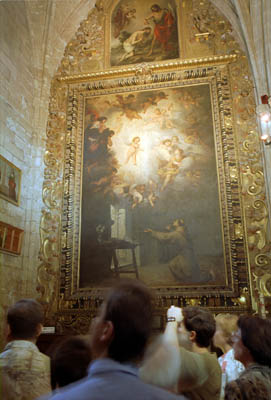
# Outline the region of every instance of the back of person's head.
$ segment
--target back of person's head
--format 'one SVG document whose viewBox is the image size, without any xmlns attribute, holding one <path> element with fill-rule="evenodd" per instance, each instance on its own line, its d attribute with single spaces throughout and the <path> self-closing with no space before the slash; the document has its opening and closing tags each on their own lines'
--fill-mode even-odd
<svg viewBox="0 0 271 400">
<path fill-rule="evenodd" d="M 36 338 L 40 332 L 38 331 L 43 322 L 44 312 L 43 314 L 43 309 L 40 303 L 33 299 L 22 299 L 9 308 L 7 315 L 7 320 L 10 330 L 10 338 L 15 339 L 26 340 Z"/>
<path fill-rule="evenodd" d="M 67 338 L 57 345 L 50 355 L 51 357 L 51 380 L 52 388 L 54 389 L 57 387 L 62 387 L 79 380 L 83 378 L 87 375 L 87 371 L 89 364 L 91 360 L 91 350 L 89 345 L 85 339 L 79 337 L 73 336 Z"/>
<path fill-rule="evenodd" d="M 241 331 L 241 335 L 242 341 L 245 347 L 249 350 L 251 355 L 256 363 L 263 365 L 271 366 L 271 319 L 263 319 L 259 317 L 255 316 L 248 315 L 244 315 L 239 317 L 237 324 Z"/>
<path fill-rule="evenodd" d="M 109 292 L 105 303 L 104 316 L 104 320 L 111 321 L 114 327 L 114 335 L 108 349 L 108 356 L 113 359 L 120 362 L 133 361 L 139 360 L 143 357 L 146 344 L 151 334 L 152 320 L 152 295 L 148 288 L 141 282 L 137 280 L 127 279 L 119 281 L 119 284 L 112 288 Z"/>
<path fill-rule="evenodd" d="M 226 313 L 221 313 L 217 315 L 216 315 L 215 319 L 216 323 L 216 329 L 220 328 L 219 329 L 222 331 L 223 337 L 225 338 L 227 345 L 228 343 L 231 347 L 233 343 L 232 340 L 232 333 L 236 331 L 237 327 L 238 315 L 234 314 Z"/>
<path fill-rule="evenodd" d="M 184 318 L 184 324 L 187 330 L 196 332 L 196 342 L 199 347 L 208 347 L 211 343 L 211 341 L 214 335 L 216 327 L 216 323 L 214 318 L 212 314 L 206 309 L 200 307 L 188 306 L 182 309 Z"/>
</svg>

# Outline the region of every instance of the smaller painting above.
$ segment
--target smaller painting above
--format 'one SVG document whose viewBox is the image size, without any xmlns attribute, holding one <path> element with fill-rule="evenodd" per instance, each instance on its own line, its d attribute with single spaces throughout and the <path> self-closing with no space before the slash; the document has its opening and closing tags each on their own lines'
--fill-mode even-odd
<svg viewBox="0 0 271 400">
<path fill-rule="evenodd" d="M 129 1 L 125 0 L 121 0 L 117 5 L 114 10 L 111 17 L 111 66 L 116 66 L 146 62 L 158 61 L 179 58 L 179 50 L 177 20 L 177 12 L 176 5 L 174 0 L 160 0 L 156 3 L 152 0 L 148 0 L 141 2 L 134 0 Z"/>
<path fill-rule="evenodd" d="M 19 205 L 20 197 L 21 174 L 21 170 L 7 160 L 2 156 L 0 154 L 0 197 L 18 206 Z"/>
</svg>

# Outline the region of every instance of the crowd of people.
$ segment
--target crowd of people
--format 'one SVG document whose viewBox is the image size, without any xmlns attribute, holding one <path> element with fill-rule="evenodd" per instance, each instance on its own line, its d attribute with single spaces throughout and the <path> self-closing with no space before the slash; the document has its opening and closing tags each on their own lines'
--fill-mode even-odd
<svg viewBox="0 0 271 400">
<path fill-rule="evenodd" d="M 50 400 L 67 400 L 146 399 L 237 400 L 271 400 L 271 320 L 249 315 L 219 314 L 215 316 L 206 308 L 190 306 L 180 308 L 172 305 L 167 311 L 167 320 L 165 331 L 157 337 L 152 336 L 153 299 L 151 291 L 140 281 L 121 279 L 118 284 L 110 289 L 100 309 L 97 317 L 92 320 L 89 334 L 84 337 L 78 336 L 68 336 L 53 348 L 48 356 L 40 352 L 36 344 L 38 337 L 42 331 L 43 317 L 43 310 L 41 305 L 33 299 L 23 299 L 14 304 L 7 312 L 7 344 L 0 356 L 1 380 L 1 399 L 6 400 Z M 211 349 L 219 349 L 222 354 L 219 358 Z"/>
</svg>

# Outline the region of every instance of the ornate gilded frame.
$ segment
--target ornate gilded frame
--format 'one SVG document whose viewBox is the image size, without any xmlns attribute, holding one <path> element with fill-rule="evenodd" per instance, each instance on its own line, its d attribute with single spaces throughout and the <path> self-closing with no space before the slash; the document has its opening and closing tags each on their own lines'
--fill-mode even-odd
<svg viewBox="0 0 271 400">
<path fill-rule="evenodd" d="M 169 87 L 206 82 L 210 84 L 214 103 L 214 117 L 217 153 L 218 172 L 220 176 L 221 208 L 225 234 L 229 236 L 227 242 L 226 255 L 231 259 L 227 285 L 223 287 L 196 287 L 156 288 L 157 303 L 156 308 L 158 317 L 164 315 L 161 311 L 170 304 L 198 304 L 218 310 L 235 310 L 239 312 L 251 310 L 248 243 L 249 239 L 245 231 L 244 208 L 242 197 L 242 183 L 239 171 L 240 157 L 238 151 L 234 112 L 231 97 L 231 71 L 236 61 L 236 56 L 224 56 L 208 60 L 190 61 L 188 67 L 186 62 L 177 62 L 156 66 L 142 65 L 138 67 L 83 76 L 59 78 L 56 84 L 56 94 L 61 99 L 62 111 L 51 110 L 51 118 L 48 127 L 48 142 L 57 147 L 61 157 L 53 157 L 52 151 L 47 150 L 45 157 L 47 165 L 46 174 L 50 188 L 45 186 L 45 201 L 53 212 L 43 214 L 44 221 L 41 225 L 41 235 L 43 242 L 43 256 L 47 263 L 40 266 L 40 271 L 49 276 L 53 274 L 55 278 L 60 277 L 57 285 L 49 279 L 55 295 L 53 304 L 50 298 L 52 294 L 41 279 L 39 289 L 50 307 L 54 306 L 56 312 L 53 317 L 61 332 L 71 325 L 75 331 L 84 331 L 89 321 L 89 315 L 95 315 L 97 307 L 103 299 L 104 288 L 79 289 L 78 284 L 78 239 L 79 235 L 82 135 L 82 114 L 83 100 L 85 96 L 98 95 L 148 89 L 154 87 Z M 44 237 L 48 230 L 44 224 L 60 224 L 60 231 L 53 237 Z M 57 204 L 52 198 L 57 195 L 63 198 L 58 208 L 51 205 Z"/>
<path fill-rule="evenodd" d="M 230 103 L 225 101 L 230 91 L 227 67 L 222 67 L 210 67 L 207 71 L 205 67 L 197 68 L 196 72 L 188 75 L 186 71 L 177 68 L 169 72 L 162 71 L 157 73 L 147 72 L 143 81 L 139 77 L 123 78 L 121 82 L 117 79 L 105 79 L 91 84 L 82 82 L 69 85 L 69 97 L 73 99 L 68 104 L 77 121 L 77 125 L 72 125 L 68 122 L 68 130 L 71 134 L 70 140 L 77 145 L 72 153 L 67 145 L 65 163 L 65 170 L 73 171 L 64 180 L 64 184 L 70 188 L 67 200 L 65 196 L 63 205 L 65 210 L 69 209 L 69 204 L 74 204 L 73 211 L 68 214 L 63 230 L 66 240 L 62 245 L 63 267 L 65 264 L 65 285 L 60 288 L 68 297 L 84 292 L 92 296 L 93 288 L 88 290 L 79 288 L 79 277 L 80 217 L 80 208 L 82 172 L 83 114 L 84 99 L 93 96 L 111 94 L 128 93 L 136 90 L 141 91 L 158 88 L 161 90 L 183 86 L 209 83 L 212 94 L 213 104 L 213 117 L 217 155 L 217 172 L 219 176 L 219 189 L 221 201 L 221 216 L 224 235 L 225 247 L 224 251 L 227 270 L 226 275 L 227 284 L 218 286 L 212 285 L 188 287 L 180 284 L 174 291 L 177 296 L 184 293 L 192 295 L 196 292 L 202 296 L 219 292 L 235 297 L 239 293 L 237 281 L 233 278 L 239 271 L 246 272 L 241 270 L 246 266 L 246 258 L 239 255 L 230 249 L 230 243 L 238 240 L 245 256 L 245 243 L 243 239 L 236 237 L 234 225 L 241 222 L 240 183 L 238 179 L 232 184 L 230 177 L 230 169 L 225 160 L 230 159 L 231 169 L 236 168 L 237 162 L 237 156 L 234 146 L 234 133 L 232 125 L 225 127 L 224 116 L 219 111 L 222 107 L 228 116 L 232 117 Z M 230 208 L 234 200 L 238 216 L 231 218 Z M 162 295 L 168 292 L 168 288 L 158 288 L 157 292 Z M 72 257 L 66 255 L 67 251 L 72 253 Z M 66 243 L 73 243 L 71 249 Z M 247 278 L 244 282 L 247 287 Z M 230 153 L 229 148 L 234 148 Z"/>
</svg>

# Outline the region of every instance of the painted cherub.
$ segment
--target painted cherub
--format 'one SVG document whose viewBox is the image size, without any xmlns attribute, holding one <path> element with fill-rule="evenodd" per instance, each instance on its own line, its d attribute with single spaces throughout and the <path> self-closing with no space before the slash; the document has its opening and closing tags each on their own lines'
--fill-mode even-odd
<svg viewBox="0 0 271 400">
<path fill-rule="evenodd" d="M 137 136 L 133 138 L 131 143 L 129 146 L 126 157 L 125 164 L 129 163 L 130 159 L 136 167 L 137 164 L 137 156 L 139 152 L 144 150 L 140 148 L 140 138 L 141 137 Z"/>
<path fill-rule="evenodd" d="M 158 198 L 156 194 L 156 193 L 158 186 L 156 182 L 154 180 L 150 179 L 149 178 L 148 187 L 148 194 L 147 198 L 149 203 L 151 206 L 152 207 L 154 207 L 155 203 L 156 202 Z"/>
<path fill-rule="evenodd" d="M 125 4 L 123 4 L 118 8 L 113 20 L 114 32 L 114 38 L 118 38 L 122 30 L 130 24 L 131 20 L 136 18 L 136 9 L 132 8 L 131 7 L 129 3 Z"/>
<path fill-rule="evenodd" d="M 129 196 L 132 200 L 132 209 L 136 207 L 138 204 L 143 203 L 146 186 L 145 184 L 133 184 L 129 189 Z"/>
<path fill-rule="evenodd" d="M 139 119 L 143 118 L 141 117 L 136 109 L 136 103 L 137 99 L 135 95 L 131 93 L 126 97 L 125 97 L 121 95 L 116 95 L 116 102 L 111 104 L 112 105 L 121 109 L 122 111 L 122 115 L 125 115 L 128 119 L 132 120 L 135 119 Z"/>
<path fill-rule="evenodd" d="M 168 184 L 172 182 L 178 174 L 180 170 L 181 164 L 183 160 L 185 157 L 183 150 L 179 148 L 178 148 L 176 149 L 175 149 L 168 163 L 163 167 L 158 170 L 158 174 L 162 180 L 162 184 L 161 191 L 164 191 Z"/>
<path fill-rule="evenodd" d="M 159 124 L 161 129 L 164 128 L 171 129 L 175 126 L 174 125 L 171 119 L 172 117 L 172 110 L 173 104 L 171 103 L 168 107 L 164 107 L 163 109 L 157 107 L 154 112 L 154 115 L 156 120 Z"/>
</svg>

